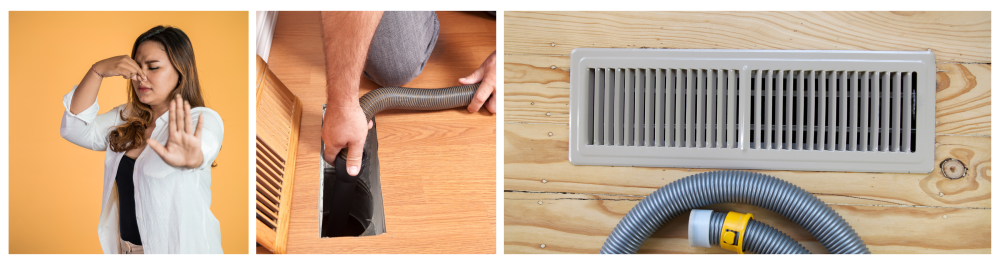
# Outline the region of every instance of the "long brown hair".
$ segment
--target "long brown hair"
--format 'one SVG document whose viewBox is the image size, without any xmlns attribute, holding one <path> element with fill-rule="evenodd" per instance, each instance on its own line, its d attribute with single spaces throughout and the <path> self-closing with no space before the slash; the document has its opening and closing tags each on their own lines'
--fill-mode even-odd
<svg viewBox="0 0 1000 265">
<path fill-rule="evenodd" d="M 168 99 L 172 99 L 179 93 L 184 100 L 189 101 L 192 108 L 205 106 L 201 94 L 195 61 L 195 57 L 191 42 L 185 33 L 177 28 L 166 26 L 157 26 L 138 36 L 133 46 L 131 58 L 135 58 L 137 49 L 142 42 L 149 41 L 155 41 L 161 43 L 164 47 L 172 65 L 179 75 L 179 80 L 177 86 L 169 95 Z M 111 150 L 117 152 L 124 152 L 144 145 L 146 141 L 144 134 L 149 123 L 153 122 L 154 117 L 150 106 L 139 101 L 132 83 L 130 80 L 127 85 L 128 101 L 125 108 L 121 110 L 120 117 L 125 123 L 115 127 L 108 137 Z"/>
</svg>

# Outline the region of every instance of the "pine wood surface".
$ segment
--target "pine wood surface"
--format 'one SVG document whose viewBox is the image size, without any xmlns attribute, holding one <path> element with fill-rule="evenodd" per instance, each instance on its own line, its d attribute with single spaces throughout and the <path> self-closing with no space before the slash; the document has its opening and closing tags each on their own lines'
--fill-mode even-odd
<svg viewBox="0 0 1000 265">
<path fill-rule="evenodd" d="M 874 253 L 990 253 L 991 173 L 991 116 L 990 12 L 849 12 L 819 13 L 727 12 L 719 13 L 685 12 L 647 13 L 613 12 L 505 12 L 504 77 L 504 253 L 598 253 L 608 235 L 626 213 L 648 194 L 670 182 L 709 169 L 576 166 L 568 163 L 569 75 L 570 52 L 577 47 L 621 48 L 780 49 L 933 50 L 938 61 L 935 164 L 949 158 L 958 159 L 968 168 L 967 176 L 955 180 L 943 177 L 940 167 L 927 174 L 779 171 L 755 171 L 784 179 L 818 196 L 850 223 Z M 720 248 L 704 249 L 687 246 L 687 214 L 683 214 L 659 229 L 642 247 L 639 253 L 728 253 Z M 826 253 L 825 249 L 803 229 L 780 215 L 752 206 L 727 204 L 706 207 L 710 209 L 752 212 L 756 218 L 790 235 L 814 253 Z"/>
<path fill-rule="evenodd" d="M 273 72 L 304 103 L 297 156 L 291 218 L 287 249 L 288 253 L 495 253 L 496 155 L 496 116 L 483 109 L 476 114 L 463 109 L 436 111 L 384 111 L 377 114 L 381 178 L 387 233 L 377 236 L 354 238 L 320 238 L 318 218 L 319 168 L 322 105 L 326 98 L 320 12 L 283 12 L 279 14 L 268 64 Z M 484 13 L 470 12 L 438 12 L 441 28 L 437 44 L 422 74 L 405 86 L 409 87 L 430 88 L 459 85 L 457 79 L 472 73 L 496 48 L 496 21 Z M 377 87 L 375 83 L 361 77 L 361 95 Z M 258 247 L 257 253 L 268 252 Z"/>
</svg>

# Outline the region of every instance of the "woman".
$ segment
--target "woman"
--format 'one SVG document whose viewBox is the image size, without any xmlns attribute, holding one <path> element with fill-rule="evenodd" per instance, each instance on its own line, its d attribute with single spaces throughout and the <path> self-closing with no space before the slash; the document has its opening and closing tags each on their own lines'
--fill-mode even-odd
<svg viewBox="0 0 1000 265">
<path fill-rule="evenodd" d="M 211 200 L 211 166 L 220 150 L 223 139 L 223 121 L 215 111 L 205 107 L 201 95 L 192 45 L 184 32 L 177 28 L 157 26 L 139 36 L 133 46 L 131 57 L 123 55 L 101 60 L 92 66 L 79 84 L 62 99 L 65 109 L 60 130 L 62 138 L 85 148 L 106 152 L 103 199 L 98 231 L 100 243 L 105 253 L 139 254 L 146 253 L 222 253 L 220 225 L 210 210 Z M 103 78 L 118 76 L 131 80 L 127 84 L 128 102 L 98 116 L 97 94 Z"/>
</svg>

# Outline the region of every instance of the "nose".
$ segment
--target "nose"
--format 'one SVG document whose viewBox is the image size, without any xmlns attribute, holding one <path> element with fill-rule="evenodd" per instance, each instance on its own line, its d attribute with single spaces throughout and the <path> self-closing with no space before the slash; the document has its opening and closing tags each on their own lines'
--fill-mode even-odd
<svg viewBox="0 0 1000 265">
<path fill-rule="evenodd" d="M 145 76 L 139 75 L 137 74 L 132 77 L 132 81 L 137 83 L 140 84 L 148 81 L 148 78 L 144 77 Z"/>
<path fill-rule="evenodd" d="M 133 85 L 133 89 L 138 90 L 139 88 L 144 86 L 149 87 L 149 86 L 144 84 L 148 83 L 143 81 L 137 80 L 132 80 Z"/>
</svg>

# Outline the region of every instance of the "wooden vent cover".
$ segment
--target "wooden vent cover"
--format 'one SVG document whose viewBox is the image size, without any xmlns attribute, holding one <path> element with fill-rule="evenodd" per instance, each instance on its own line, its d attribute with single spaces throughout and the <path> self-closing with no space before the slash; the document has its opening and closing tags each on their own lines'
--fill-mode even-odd
<svg viewBox="0 0 1000 265">
<path fill-rule="evenodd" d="M 291 205 L 295 161 L 302 107 L 301 101 L 291 93 L 269 69 L 261 57 L 257 56 L 256 73 L 256 110 L 256 241 L 275 254 L 285 253 L 286 249 Z"/>
</svg>

